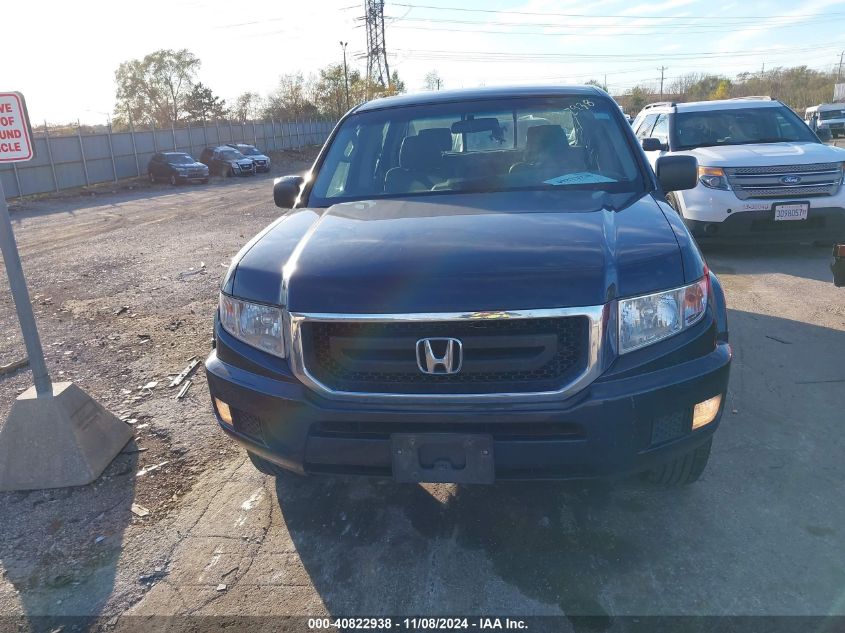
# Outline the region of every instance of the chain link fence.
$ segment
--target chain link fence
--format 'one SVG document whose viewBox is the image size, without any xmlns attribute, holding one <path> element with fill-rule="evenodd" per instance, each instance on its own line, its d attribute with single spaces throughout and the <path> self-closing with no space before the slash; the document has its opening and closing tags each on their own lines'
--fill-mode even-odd
<svg viewBox="0 0 845 633">
<path fill-rule="evenodd" d="M 269 152 L 323 144 L 336 122 L 323 119 L 307 119 L 290 121 L 228 122 L 164 129 L 157 128 L 119 132 L 84 133 L 79 127 L 75 134 L 51 135 L 48 127 L 34 138 L 35 157 L 26 163 L 0 164 L 0 178 L 7 198 L 52 192 L 147 175 L 147 163 L 154 153 L 161 151 L 181 151 L 198 158 L 203 148 L 230 143 L 243 143 L 255 145 L 264 152 Z"/>
</svg>

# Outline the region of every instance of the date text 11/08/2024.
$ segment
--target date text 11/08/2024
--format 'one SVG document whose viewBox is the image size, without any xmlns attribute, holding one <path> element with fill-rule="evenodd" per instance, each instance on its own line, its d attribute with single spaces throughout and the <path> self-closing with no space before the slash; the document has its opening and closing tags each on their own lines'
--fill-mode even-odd
<svg viewBox="0 0 845 633">
<path fill-rule="evenodd" d="M 326 630 L 376 630 L 380 631 L 392 629 L 410 631 L 439 630 L 524 630 L 528 628 L 527 623 L 521 619 L 494 617 L 459 618 L 429 617 L 409 617 L 396 619 L 385 617 L 357 617 L 353 618 L 308 618 L 308 629 L 313 631 Z"/>
</svg>

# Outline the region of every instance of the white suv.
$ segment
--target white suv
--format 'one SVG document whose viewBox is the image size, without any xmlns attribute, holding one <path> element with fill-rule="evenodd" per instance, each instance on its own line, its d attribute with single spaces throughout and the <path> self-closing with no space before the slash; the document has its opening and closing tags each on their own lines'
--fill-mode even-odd
<svg viewBox="0 0 845 633">
<path fill-rule="evenodd" d="M 699 185 L 692 190 L 668 193 L 667 199 L 699 241 L 722 240 L 752 237 L 756 240 L 793 241 L 826 241 L 845 240 L 845 189 L 842 185 L 845 150 L 824 144 L 794 112 L 781 102 L 764 97 L 688 103 L 654 103 L 642 110 L 632 125 L 652 166 L 665 153 L 692 155 L 698 160 Z"/>
</svg>

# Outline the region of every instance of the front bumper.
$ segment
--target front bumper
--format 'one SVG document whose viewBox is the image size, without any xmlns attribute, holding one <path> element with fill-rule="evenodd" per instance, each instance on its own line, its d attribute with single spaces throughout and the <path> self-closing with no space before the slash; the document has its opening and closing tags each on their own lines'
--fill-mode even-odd
<svg viewBox="0 0 845 633">
<path fill-rule="evenodd" d="M 748 240 L 768 242 L 787 242 L 825 240 L 845 238 L 845 186 L 840 187 L 834 195 L 803 198 L 757 199 L 740 200 L 733 191 L 710 189 L 700 184 L 690 190 L 676 193 L 682 216 L 689 230 L 699 242 L 735 241 Z M 807 220 L 785 221 L 774 221 L 774 205 L 804 203 L 810 204 Z"/>
<path fill-rule="evenodd" d="M 729 343 L 720 340 L 711 351 L 691 360 L 645 366 L 644 370 L 616 371 L 600 378 L 579 393 L 558 402 L 497 404 L 387 404 L 328 400 L 317 396 L 293 377 L 266 371 L 256 360 L 256 354 L 229 363 L 237 343 L 218 329 L 218 348 L 207 358 L 206 367 L 211 396 L 225 402 L 234 414 L 232 427 L 217 417 L 222 430 L 250 451 L 278 465 L 300 473 L 329 473 L 392 476 L 391 434 L 398 433 L 444 433 L 485 434 L 493 437 L 496 479 L 575 479 L 627 474 L 647 470 L 695 448 L 710 437 L 720 423 L 721 411 L 713 422 L 693 432 L 691 425 L 693 405 L 720 394 L 726 393 L 731 355 Z M 679 347 L 663 358 L 682 358 L 684 350 Z M 713 330 L 698 335 L 713 341 Z"/>
<path fill-rule="evenodd" d="M 209 176 L 206 172 L 206 174 L 177 174 L 177 180 L 184 183 L 193 182 L 203 182 L 209 180 Z"/>
<path fill-rule="evenodd" d="M 811 206 L 806 220 L 786 221 L 774 221 L 774 209 L 746 211 L 732 214 L 719 223 L 684 218 L 685 224 L 699 243 L 746 241 L 765 242 L 770 243 L 779 242 L 824 241 L 845 240 L 845 208 L 837 207 L 815 207 Z"/>
</svg>

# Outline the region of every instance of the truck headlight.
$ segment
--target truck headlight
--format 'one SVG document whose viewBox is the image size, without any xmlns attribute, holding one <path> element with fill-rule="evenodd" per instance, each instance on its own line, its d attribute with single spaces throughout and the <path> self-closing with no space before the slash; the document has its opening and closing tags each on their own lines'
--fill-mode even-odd
<svg viewBox="0 0 845 633">
<path fill-rule="evenodd" d="M 219 310 L 221 325 L 227 332 L 242 342 L 266 352 L 282 358 L 286 356 L 285 352 L 283 332 L 283 319 L 282 310 L 277 307 L 240 300 L 221 293 L 219 300 Z"/>
<path fill-rule="evenodd" d="M 709 273 L 705 272 L 704 278 L 694 283 L 677 289 L 619 300 L 619 354 L 626 353 L 650 345 L 680 332 L 698 322 L 703 316 L 706 310 L 709 294 Z"/>
<path fill-rule="evenodd" d="M 721 168 L 709 167 L 704 167 L 698 166 L 698 181 L 704 186 L 712 189 L 727 190 L 731 189 L 728 182 L 723 169 Z"/>
</svg>

